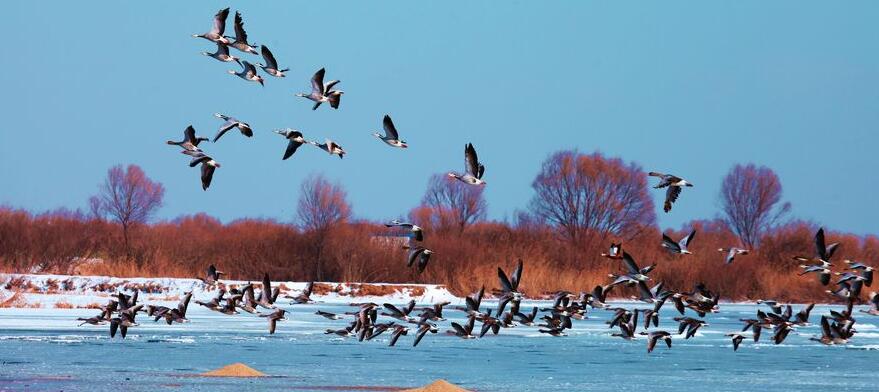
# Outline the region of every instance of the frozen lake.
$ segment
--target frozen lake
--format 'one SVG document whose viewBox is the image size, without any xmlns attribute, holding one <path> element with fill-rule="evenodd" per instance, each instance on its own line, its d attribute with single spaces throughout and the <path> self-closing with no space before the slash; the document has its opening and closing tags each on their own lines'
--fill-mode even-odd
<svg viewBox="0 0 879 392">
<path fill-rule="evenodd" d="M 812 326 L 798 327 L 781 346 L 771 344 L 771 331 L 765 331 L 759 344 L 746 339 L 735 353 L 725 333 L 742 330 L 739 318 L 753 318 L 757 306 L 721 304 L 721 313 L 706 316 L 710 324 L 689 341 L 675 336 L 671 350 L 660 344 L 652 354 L 647 354 L 645 338 L 629 342 L 612 336 L 605 323 L 613 312 L 591 311 L 589 320 L 576 320 L 567 337 L 555 337 L 539 334 L 536 327 L 519 326 L 502 330 L 498 336 L 488 335 L 483 339 L 465 340 L 443 334 L 451 321 L 462 322 L 464 313 L 448 309 L 445 316 L 451 320 L 440 323 L 440 334 L 428 334 L 417 348 L 411 347 L 415 333 L 402 337 L 395 347 L 388 347 L 388 332 L 368 343 L 323 333 L 326 328 L 344 328 L 346 320 L 330 321 L 313 314 L 318 309 L 339 313 L 352 309 L 346 306 L 322 304 L 287 306 L 290 320 L 279 323 L 276 335 L 268 336 L 264 319 L 248 314 L 229 316 L 213 313 L 193 304 L 188 315 L 192 323 L 168 326 L 139 315 L 140 326 L 130 329 L 127 339 L 110 339 L 107 326 L 77 326 L 76 317 L 92 317 L 98 311 L 85 309 L 0 309 L 0 390 L 240 390 L 244 388 L 302 390 L 386 390 L 418 386 L 443 378 L 469 389 L 486 391 L 566 390 L 571 391 L 645 390 L 650 391 L 730 391 L 757 390 L 792 391 L 817 390 L 878 391 L 879 379 L 874 375 L 879 354 L 879 318 L 863 314 L 856 315 L 858 333 L 848 345 L 827 347 L 807 339 L 820 334 L 819 317 L 828 312 L 828 306 L 816 306 L 811 315 Z M 258 379 L 201 378 L 191 376 L 238 361 L 275 377 Z M 677 324 L 670 319 L 678 314 L 667 304 L 658 328 L 677 333 Z"/>
</svg>

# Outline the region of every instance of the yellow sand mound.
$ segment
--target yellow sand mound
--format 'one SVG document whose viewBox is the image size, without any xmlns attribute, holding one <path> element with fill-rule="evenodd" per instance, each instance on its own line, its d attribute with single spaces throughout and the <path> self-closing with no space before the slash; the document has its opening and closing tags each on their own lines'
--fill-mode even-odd
<svg viewBox="0 0 879 392">
<path fill-rule="evenodd" d="M 201 376 L 208 377 L 265 377 L 265 374 L 247 366 L 241 363 L 235 363 L 212 371 L 200 374 Z"/>
<path fill-rule="evenodd" d="M 432 383 L 423 387 L 412 389 L 405 390 L 402 392 L 470 392 L 467 390 L 462 388 L 448 382 L 444 380 L 440 379 L 435 381 Z"/>
</svg>

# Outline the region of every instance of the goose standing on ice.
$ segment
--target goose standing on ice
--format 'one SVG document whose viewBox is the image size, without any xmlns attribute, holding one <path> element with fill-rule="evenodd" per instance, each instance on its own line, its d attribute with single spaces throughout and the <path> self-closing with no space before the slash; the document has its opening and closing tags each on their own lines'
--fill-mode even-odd
<svg viewBox="0 0 879 392">
<path fill-rule="evenodd" d="M 725 264 L 731 264 L 737 255 L 745 255 L 749 254 L 749 250 L 745 249 L 741 249 L 736 247 L 729 248 L 719 248 L 718 251 L 722 253 L 726 253 Z"/>
<path fill-rule="evenodd" d="M 191 124 L 184 130 L 184 138 L 181 142 L 176 142 L 169 139 L 166 143 L 169 145 L 176 145 L 182 148 L 187 151 L 201 152 L 202 150 L 197 147 L 203 141 L 208 141 L 211 139 L 204 137 L 196 137 L 195 130 Z"/>
<path fill-rule="evenodd" d="M 373 135 L 387 144 L 393 147 L 404 148 L 408 148 L 407 143 L 399 138 L 398 132 L 395 127 L 389 115 L 386 114 L 383 119 L 383 127 L 385 134 L 384 136 L 377 132 L 373 133 Z"/>
<path fill-rule="evenodd" d="M 297 93 L 296 96 L 306 98 L 315 102 L 312 110 L 316 110 L 321 104 L 325 102 L 330 104 L 332 108 L 336 109 L 338 108 L 341 96 L 344 92 L 330 89 L 340 81 L 334 80 L 325 85 L 323 81 L 325 74 L 325 68 L 320 68 L 313 76 L 311 80 L 312 90 L 309 94 L 301 93 Z"/>
<path fill-rule="evenodd" d="M 664 212 L 668 213 L 672 209 L 672 205 L 677 199 L 681 192 L 682 187 L 692 187 L 692 184 L 681 178 L 673 175 L 656 172 L 649 172 L 648 175 L 660 178 L 660 182 L 653 187 L 656 189 L 668 187 L 664 203 Z"/>
<path fill-rule="evenodd" d="M 284 72 L 289 71 L 289 68 L 279 69 L 278 63 L 270 50 L 263 44 L 261 47 L 261 54 L 265 61 L 265 64 L 258 63 L 259 66 L 267 73 L 272 76 L 277 77 L 285 77 Z"/>
<path fill-rule="evenodd" d="M 465 174 L 460 174 L 453 172 L 449 172 L 448 176 L 470 185 L 484 185 L 487 183 L 481 179 L 486 168 L 478 161 L 478 157 L 475 149 L 471 143 L 468 143 L 465 147 Z"/>
<path fill-rule="evenodd" d="M 217 48 L 216 52 L 212 53 L 208 52 L 201 52 L 201 54 L 215 59 L 222 62 L 235 62 L 242 66 L 240 58 L 230 55 L 230 53 L 227 45 L 221 43 L 217 43 Z"/>
<path fill-rule="evenodd" d="M 695 234 L 695 229 L 690 234 L 679 241 L 675 243 L 675 241 L 665 234 L 663 234 L 662 246 L 670 252 L 674 254 L 693 254 L 688 249 L 688 247 L 693 238 Z"/>
<path fill-rule="evenodd" d="M 207 190 L 211 183 L 215 169 L 220 167 L 221 165 L 211 157 L 201 152 L 190 153 L 193 158 L 188 166 L 193 167 L 201 164 L 201 179 L 203 190 Z"/>
<path fill-rule="evenodd" d="M 329 139 L 326 139 L 325 143 L 321 144 L 312 141 L 308 141 L 308 143 L 313 145 L 327 152 L 331 155 L 338 155 L 341 160 L 346 153 L 340 145 Z"/>
<path fill-rule="evenodd" d="M 215 117 L 222 119 L 224 122 L 219 128 L 217 133 L 212 141 L 215 143 L 228 131 L 234 128 L 238 128 L 241 133 L 242 134 L 247 137 L 253 137 L 253 131 L 250 125 L 235 118 L 218 113 L 215 113 Z"/>
<path fill-rule="evenodd" d="M 243 26 L 243 20 L 241 16 L 240 12 L 236 11 L 234 21 L 235 41 L 228 45 L 234 48 L 238 49 L 240 51 L 257 55 L 258 53 L 252 45 L 247 42 L 247 34 Z"/>
<path fill-rule="evenodd" d="M 242 61 L 241 63 L 243 67 L 242 71 L 238 72 L 231 70 L 227 71 L 228 73 L 239 77 L 243 79 L 248 81 L 257 82 L 264 87 L 264 80 L 257 72 L 255 66 L 247 61 Z"/>
<path fill-rule="evenodd" d="M 230 42 L 224 35 L 226 19 L 229 13 L 229 8 L 221 9 L 214 17 L 213 25 L 210 31 L 206 33 L 193 35 L 193 37 L 202 38 L 220 44 L 228 45 Z"/>
<path fill-rule="evenodd" d="M 288 128 L 281 130 L 275 130 L 274 132 L 285 137 L 288 141 L 288 145 L 282 158 L 282 160 L 286 160 L 292 156 L 296 152 L 298 148 L 306 142 L 306 141 L 303 137 L 302 133 L 297 130 Z"/>
</svg>

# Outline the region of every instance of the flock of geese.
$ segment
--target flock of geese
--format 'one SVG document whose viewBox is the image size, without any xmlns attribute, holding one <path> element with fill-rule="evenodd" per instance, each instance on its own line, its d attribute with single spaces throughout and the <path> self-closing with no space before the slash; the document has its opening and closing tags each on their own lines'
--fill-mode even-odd
<svg viewBox="0 0 879 392">
<path fill-rule="evenodd" d="M 465 339 L 478 338 L 517 326 L 537 327 L 540 333 L 561 337 L 574 325 L 573 320 L 586 320 L 588 312 L 602 309 L 611 312 L 607 327 L 619 329 L 611 335 L 627 340 L 646 338 L 648 354 L 661 341 L 671 348 L 673 333 L 659 328 L 661 309 L 670 301 L 676 313 L 677 333 L 687 339 L 695 337 L 698 330 L 709 325 L 704 319 L 707 314 L 719 312 L 720 295 L 701 284 L 688 291 L 667 290 L 662 282 L 647 287 L 656 264 L 642 267 L 616 242 L 602 256 L 620 265 L 622 273 L 609 275 L 609 284 L 594 287 L 591 292 L 574 293 L 561 291 L 554 294 L 551 307 L 520 309 L 524 294 L 519 291 L 523 270 L 521 259 L 510 275 L 498 267 L 499 290 L 492 292 L 498 301 L 496 310 L 483 306 L 485 287 L 465 298 L 465 305 L 450 309 L 467 315 L 464 323 L 451 322 L 447 333 Z M 318 310 L 316 314 L 331 320 L 349 320 L 343 328 L 325 330 L 327 334 L 356 337 L 360 341 L 369 341 L 389 330 L 389 345 L 394 346 L 403 335 L 415 334 L 412 345 L 416 346 L 429 333 L 438 333 L 448 301 L 421 308 L 412 300 L 405 306 L 370 303 L 352 304 L 355 308 L 341 315 Z M 810 257 L 795 256 L 804 271 L 799 275 L 816 274 L 820 283 L 827 286 L 835 274 L 837 289 L 826 292 L 845 302 L 845 308 L 820 317 L 822 336 L 811 338 L 824 344 L 844 344 L 856 333 L 853 306 L 859 301 L 862 287 L 871 286 L 874 268 L 863 263 L 845 260 L 847 271 L 833 272 L 831 259 L 839 244 L 825 245 L 824 232 L 821 228 L 815 236 L 816 254 Z M 259 285 L 250 283 L 242 287 L 228 287 L 221 282 L 222 272 L 211 265 L 202 281 L 209 288 L 217 288 L 216 295 L 210 302 L 195 301 L 199 306 L 227 315 L 236 315 L 243 312 L 266 318 L 270 335 L 274 333 L 278 322 L 285 320 L 289 311 L 279 306 L 280 287 L 273 287 L 267 273 Z M 266 64 L 256 64 L 268 75 L 279 78 L 287 76 L 269 49 L 263 45 L 259 51 L 248 40 L 240 13 L 236 12 L 234 20 L 235 37 L 224 36 L 225 22 L 230 11 L 227 7 L 216 14 L 210 32 L 194 35 L 217 44 L 217 52 L 203 54 L 223 62 L 237 62 L 244 68 L 239 72 L 229 71 L 242 79 L 263 84 L 264 80 L 252 63 L 231 55 L 229 48 L 253 55 L 262 55 Z M 137 291 L 130 295 L 119 293 L 95 317 L 78 319 L 85 324 L 100 325 L 109 323 L 111 338 L 119 331 L 124 339 L 128 328 L 135 326 L 137 313 L 144 313 L 156 322 L 163 320 L 168 324 L 189 322 L 186 316 L 192 294 L 187 292 L 176 308 L 137 304 Z M 778 345 L 797 327 L 808 325 L 813 304 L 807 305 L 794 314 L 792 306 L 771 300 L 759 300 L 769 311 L 758 310 L 755 319 L 742 319 L 743 330 L 727 334 L 737 351 L 748 330 L 754 342 L 759 341 L 763 329 L 773 329 L 772 341 Z M 253 137 L 253 129 L 246 122 L 219 113 L 215 116 L 223 121 L 214 138 L 199 137 L 192 126 L 186 127 L 183 141 L 167 143 L 183 148 L 183 153 L 192 157 L 190 167 L 201 165 L 202 188 L 208 190 L 215 170 L 221 165 L 198 146 L 205 141 L 217 142 L 227 132 L 236 128 L 246 137 Z M 419 273 L 425 270 L 433 251 L 421 245 L 425 237 L 424 230 L 416 224 L 394 220 L 385 225 L 405 232 L 410 240 L 403 248 L 407 251 L 407 267 L 415 267 Z M 311 77 L 312 91 L 295 95 L 314 101 L 314 111 L 324 102 L 338 110 L 343 91 L 334 89 L 339 80 L 324 81 L 325 69 L 321 68 Z M 275 130 L 288 141 L 282 159 L 289 159 L 303 144 L 311 144 L 341 159 L 346 151 L 337 143 L 328 139 L 322 144 L 306 140 L 300 131 L 293 129 Z M 448 177 L 473 186 L 485 186 L 484 166 L 479 160 L 474 145 L 465 145 L 465 172 L 448 172 Z M 648 175 L 660 179 L 654 188 L 666 188 L 663 210 L 668 214 L 684 188 L 694 184 L 674 175 L 649 171 Z M 607 295 L 617 287 L 635 287 L 638 294 L 634 299 L 652 306 L 644 308 L 612 306 L 606 303 Z M 663 233 L 661 247 L 683 258 L 692 253 L 689 249 L 695 235 L 695 230 L 678 242 Z M 408 144 L 401 139 L 390 117 L 386 114 L 383 119 L 384 134 L 372 134 L 390 147 L 407 148 Z M 312 282 L 296 296 L 285 295 L 292 306 L 311 303 Z M 719 249 L 728 265 L 735 257 L 749 254 L 749 250 L 732 247 Z M 865 314 L 879 316 L 879 295 L 872 293 Z M 640 313 L 644 326 L 638 323 Z"/>
</svg>

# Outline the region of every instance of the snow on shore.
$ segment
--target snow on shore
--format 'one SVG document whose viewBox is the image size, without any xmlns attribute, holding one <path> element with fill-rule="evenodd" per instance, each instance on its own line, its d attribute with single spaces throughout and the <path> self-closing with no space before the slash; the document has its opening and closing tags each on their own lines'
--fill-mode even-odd
<svg viewBox="0 0 879 392">
<path fill-rule="evenodd" d="M 140 302 L 173 307 L 186 292 L 193 292 L 193 300 L 208 301 L 215 295 L 217 287 L 207 285 L 196 279 L 172 278 L 120 278 L 100 276 L 42 275 L 26 274 L 0 274 L 0 307 L 27 308 L 88 308 L 106 304 L 110 297 L 119 292 L 130 294 L 135 290 L 139 290 Z M 345 304 L 358 302 L 393 303 L 404 303 L 414 299 L 417 303 L 431 303 L 446 301 L 456 304 L 463 304 L 463 299 L 455 296 L 442 285 L 427 284 L 337 283 L 316 283 L 311 297 L 314 301 L 332 304 Z M 297 296 L 305 287 L 305 282 L 273 282 L 272 287 L 280 287 L 279 299 L 287 295 Z M 250 282 L 242 281 L 223 280 L 221 284 L 228 289 L 245 285 Z M 253 281 L 259 292 L 261 285 Z"/>
</svg>

